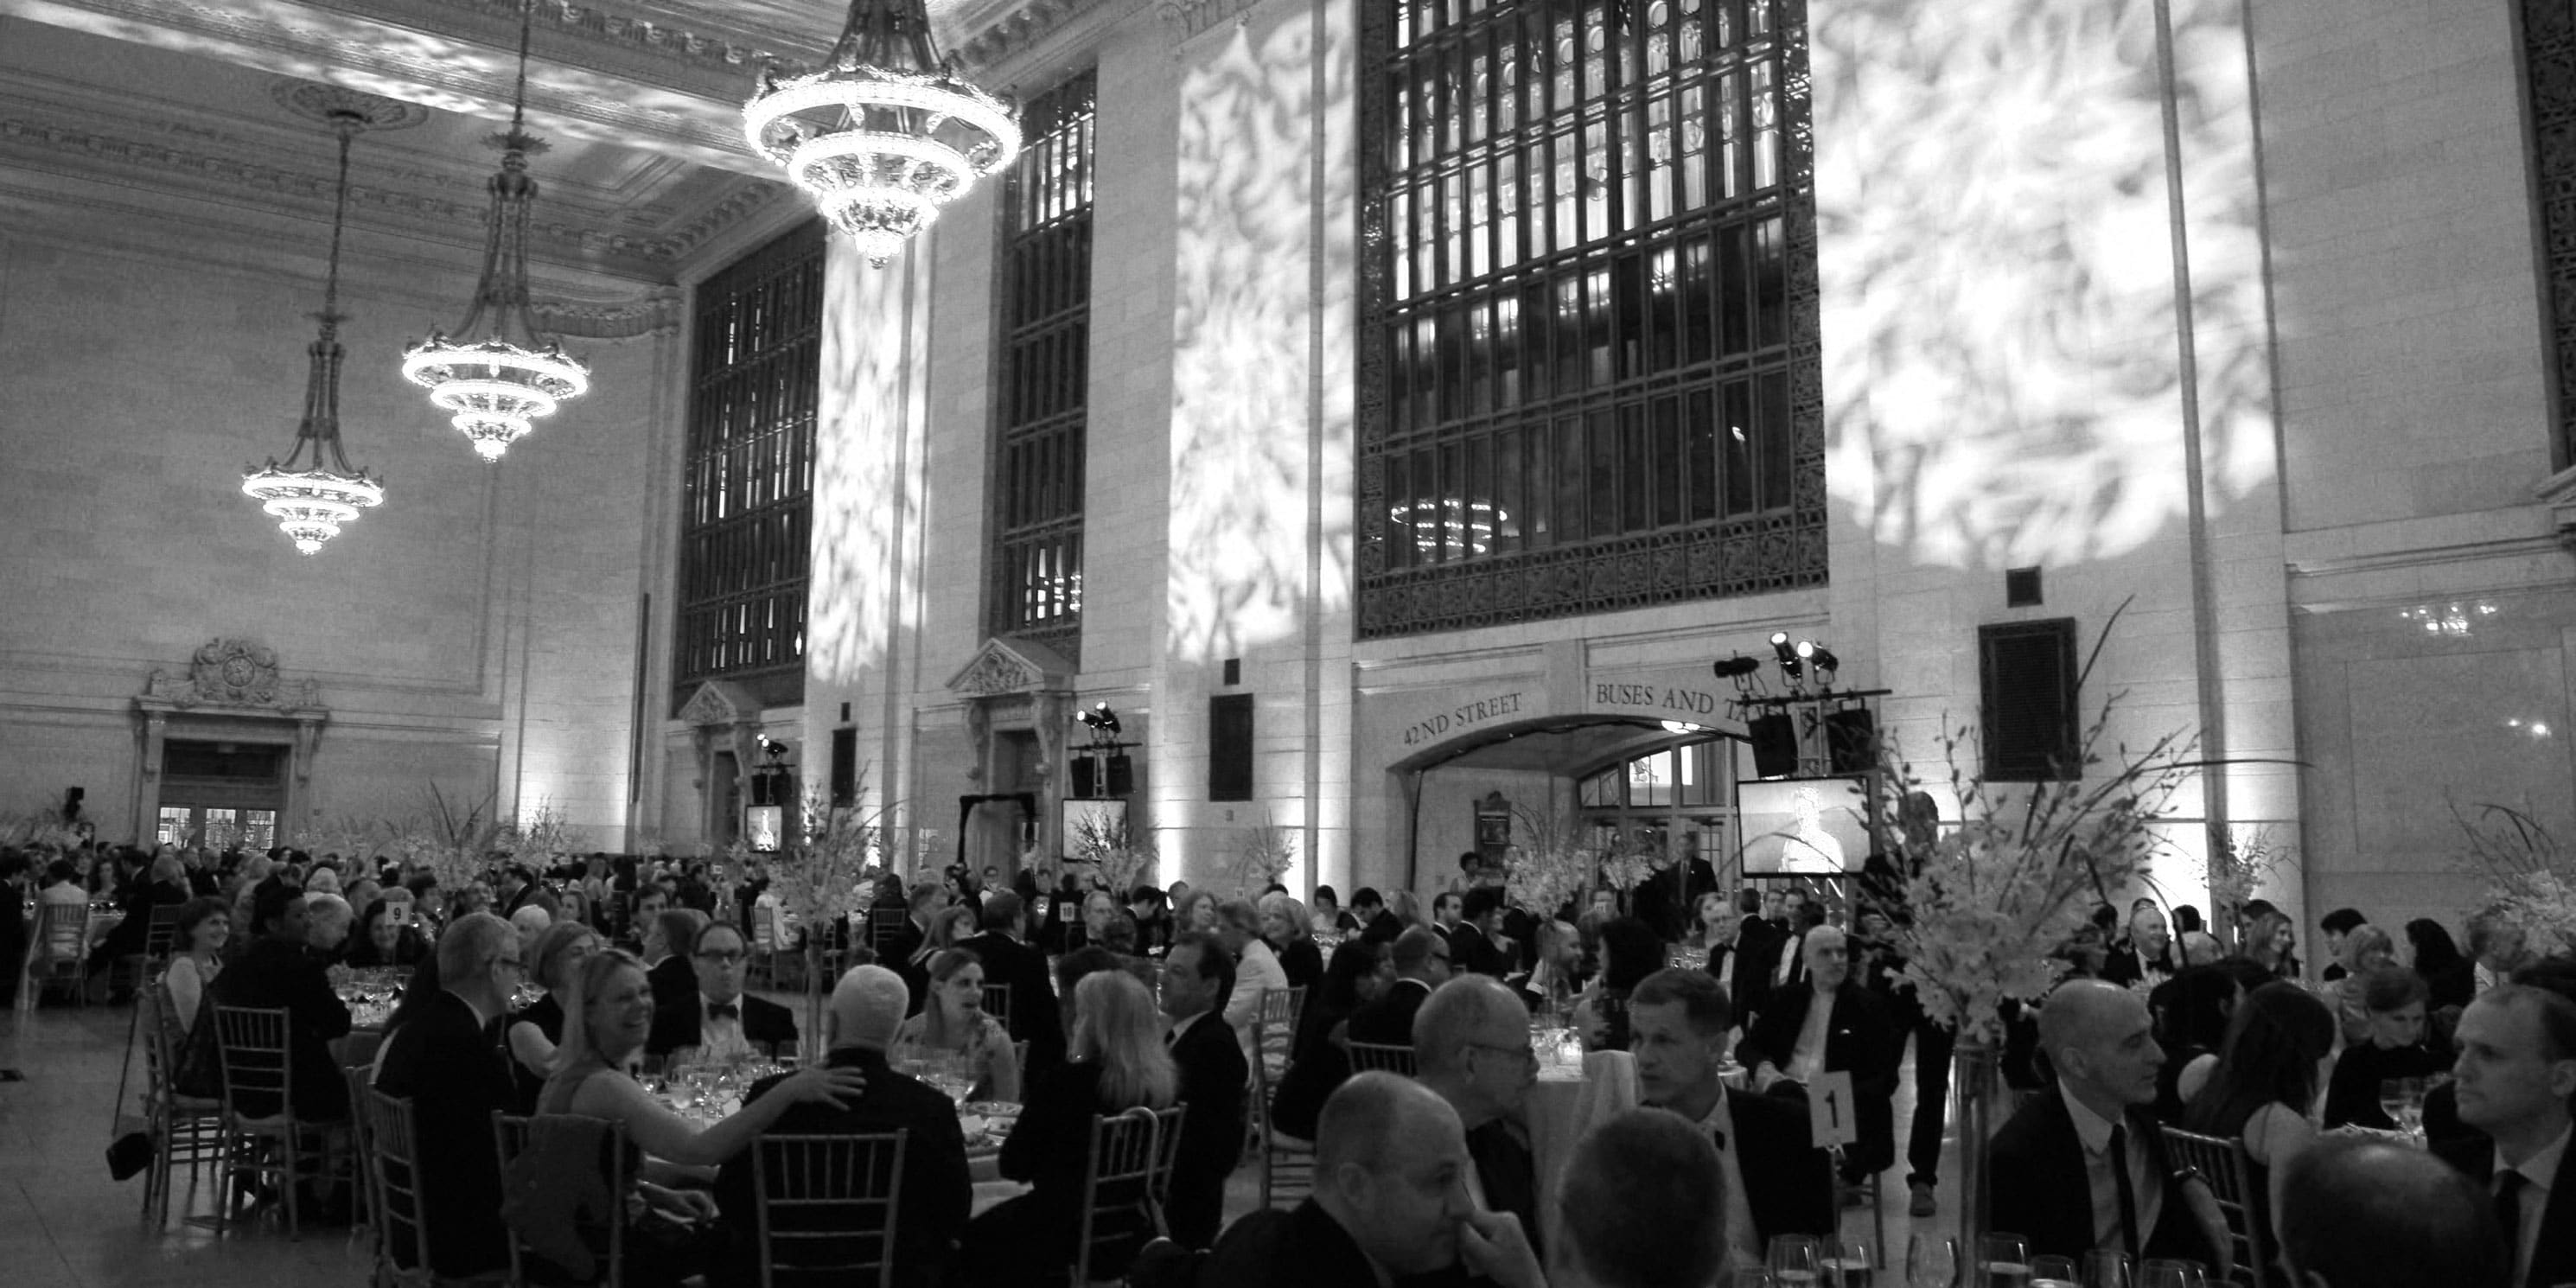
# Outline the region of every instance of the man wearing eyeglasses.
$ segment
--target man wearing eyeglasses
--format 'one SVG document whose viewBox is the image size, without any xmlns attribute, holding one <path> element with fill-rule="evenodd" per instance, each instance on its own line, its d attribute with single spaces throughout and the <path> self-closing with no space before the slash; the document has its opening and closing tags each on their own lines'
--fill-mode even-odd
<svg viewBox="0 0 2576 1288">
<path fill-rule="evenodd" d="M 1539 1068 L 1531 1045 L 1529 1012 L 1518 996 L 1492 977 L 1470 973 L 1455 977 L 1431 992 L 1413 1018 L 1411 1037 L 1417 1060 L 1417 1080 L 1447 1101 L 1459 1116 L 1474 1169 L 1472 1188 L 1487 1210 L 1513 1212 L 1534 1248 L 1542 1255 L 1535 1166 L 1524 1119 L 1524 1105 Z"/>
<path fill-rule="evenodd" d="M 1351 1041 L 1394 1046 L 1411 1045 L 1415 1015 L 1433 990 L 1451 977 L 1451 951 L 1448 940 L 1429 926 L 1413 926 L 1396 938 L 1391 953 L 1397 977 L 1383 996 L 1354 1012 L 1348 1022 L 1347 1035 Z"/>
<path fill-rule="evenodd" d="M 774 1056 L 781 1045 L 798 1040 L 791 1011 L 742 991 L 749 955 L 741 930 L 728 923 L 716 923 L 700 930 L 685 957 L 695 978 L 695 990 L 669 1005 L 657 1004 L 652 1031 L 646 1043 L 647 1054 L 666 1055 L 692 1048 L 700 1060 L 732 1061 L 753 1055 L 756 1048 Z"/>
<path fill-rule="evenodd" d="M 465 1278 L 504 1268 L 509 1260 L 499 1210 L 502 1195 L 490 1115 L 513 1107 L 514 1083 L 498 1044 L 498 1031 L 524 973 L 515 930 L 499 917 L 479 912 L 462 917 L 447 930 L 436 947 L 440 992 L 389 1037 L 374 1090 L 412 1102 L 419 1149 L 420 1194 L 430 1243 L 425 1255 L 431 1269 L 443 1279 Z M 409 1248 L 396 1248 L 398 1260 L 409 1265 L 420 1259 Z"/>
</svg>

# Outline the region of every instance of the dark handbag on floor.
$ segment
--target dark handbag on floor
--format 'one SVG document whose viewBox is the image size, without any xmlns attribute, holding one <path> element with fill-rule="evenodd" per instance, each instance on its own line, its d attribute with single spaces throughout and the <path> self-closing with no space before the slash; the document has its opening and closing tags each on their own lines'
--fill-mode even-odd
<svg viewBox="0 0 2576 1288">
<path fill-rule="evenodd" d="M 121 1182 L 129 1179 L 149 1166 L 155 1154 L 153 1135 L 147 1130 L 132 1130 L 118 1136 L 105 1152 L 113 1181 Z"/>
</svg>

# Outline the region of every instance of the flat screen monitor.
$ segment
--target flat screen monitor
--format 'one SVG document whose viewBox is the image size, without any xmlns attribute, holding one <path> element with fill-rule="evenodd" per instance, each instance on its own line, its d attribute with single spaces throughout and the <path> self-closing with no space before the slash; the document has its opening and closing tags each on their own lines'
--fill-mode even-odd
<svg viewBox="0 0 2576 1288">
<path fill-rule="evenodd" d="M 1742 871 L 1749 874 L 1781 873 L 1835 875 L 1860 871 L 1871 849 L 1863 798 L 1857 778 L 1739 781 L 1737 791 L 1742 838 Z"/>
</svg>

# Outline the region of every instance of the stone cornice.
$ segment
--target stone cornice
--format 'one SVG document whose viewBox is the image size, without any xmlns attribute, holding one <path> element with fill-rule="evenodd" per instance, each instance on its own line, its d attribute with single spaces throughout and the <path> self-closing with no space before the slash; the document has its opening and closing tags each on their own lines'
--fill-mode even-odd
<svg viewBox="0 0 2576 1288">
<path fill-rule="evenodd" d="M 1176 46 L 1219 25 L 1229 19 L 1249 13 L 1259 0 L 1156 0 L 1156 7 L 1170 34 L 1172 43 Z"/>
</svg>

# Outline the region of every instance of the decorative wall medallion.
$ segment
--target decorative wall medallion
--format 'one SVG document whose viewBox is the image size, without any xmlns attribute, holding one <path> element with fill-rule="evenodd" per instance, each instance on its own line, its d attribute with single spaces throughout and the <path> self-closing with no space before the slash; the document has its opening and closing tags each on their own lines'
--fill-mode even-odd
<svg viewBox="0 0 2576 1288">
<path fill-rule="evenodd" d="M 312 680 L 281 681 L 274 652 L 254 641 L 218 638 L 199 648 L 192 657 L 189 672 L 183 677 L 157 668 L 148 679 L 145 697 L 172 703 L 183 708 L 201 705 L 295 710 L 320 708 L 318 685 Z"/>
</svg>

